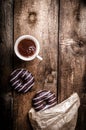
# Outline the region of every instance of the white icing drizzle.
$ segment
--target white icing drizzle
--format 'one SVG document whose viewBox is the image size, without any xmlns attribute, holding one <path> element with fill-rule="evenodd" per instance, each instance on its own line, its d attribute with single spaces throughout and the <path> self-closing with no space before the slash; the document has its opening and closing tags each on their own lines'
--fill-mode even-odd
<svg viewBox="0 0 86 130">
<path fill-rule="evenodd" d="M 25 83 L 23 87 L 26 87 L 34 78 L 33 77 L 26 83 Z"/>
<path fill-rule="evenodd" d="M 32 104 L 36 105 L 43 102 L 43 100 L 39 101 Z"/>
<path fill-rule="evenodd" d="M 26 84 L 27 86 L 29 82 L 30 83 L 33 79 L 33 76 L 32 79 L 29 81 L 17 91 L 19 92 L 25 88 L 26 86 Z M 30 87 L 28 87 L 28 88 L 29 88 Z"/>
<path fill-rule="evenodd" d="M 55 100 L 56 98 L 55 96 L 54 98 L 48 101 L 49 102 L 51 102 Z"/>
<path fill-rule="evenodd" d="M 16 71 L 18 70 L 14 70 L 11 74 L 11 77 Z"/>
<path fill-rule="evenodd" d="M 36 107 L 34 108 L 37 109 L 38 109 L 44 105 L 42 104 Z"/>
<path fill-rule="evenodd" d="M 34 84 L 34 83 L 30 85 L 24 92 L 24 93 L 28 91 Z"/>
<path fill-rule="evenodd" d="M 46 100 L 56 95 L 53 93 L 51 93 L 50 96 L 46 97 L 46 99 L 44 100 Z"/>
<path fill-rule="evenodd" d="M 56 100 L 54 103 L 47 105 L 50 107 L 58 103 L 57 102 Z"/>
<path fill-rule="evenodd" d="M 20 87 L 21 85 L 21 83 L 17 85 L 14 89 L 16 89 Z"/>
<path fill-rule="evenodd" d="M 28 72 L 29 71 L 24 71 L 26 72 L 21 76 L 24 77 Z"/>
<path fill-rule="evenodd" d="M 48 92 L 45 90 L 40 90 L 36 93 L 38 94 L 42 92 Z"/>
<path fill-rule="evenodd" d="M 31 76 L 31 72 L 25 79 L 25 80 L 29 78 Z"/>
<path fill-rule="evenodd" d="M 16 78 L 22 73 L 23 69 L 22 69 L 17 75 L 10 80 L 11 81 L 12 81 Z"/>
<path fill-rule="evenodd" d="M 16 81 L 11 85 L 13 86 L 20 81 L 18 80 Z"/>
<path fill-rule="evenodd" d="M 47 92 L 46 92 L 43 94 L 33 99 L 34 100 L 40 99 L 40 98 L 45 96 L 51 92 L 49 91 Z"/>
</svg>

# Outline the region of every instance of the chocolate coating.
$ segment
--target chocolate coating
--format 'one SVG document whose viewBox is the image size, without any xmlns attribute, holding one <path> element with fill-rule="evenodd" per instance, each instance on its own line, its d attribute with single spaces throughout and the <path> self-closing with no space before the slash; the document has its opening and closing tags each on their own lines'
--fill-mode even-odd
<svg viewBox="0 0 86 130">
<path fill-rule="evenodd" d="M 50 91 L 45 90 L 42 90 L 38 91 L 35 95 L 32 100 L 32 105 L 36 111 L 44 110 L 51 107 L 56 105 L 57 103 L 57 102 L 55 94 Z"/>
<path fill-rule="evenodd" d="M 18 92 L 25 93 L 27 92 L 33 87 L 34 83 L 34 77 L 33 76 L 28 70 L 24 69 L 17 69 L 13 71 L 10 76 L 10 84 L 12 88 Z"/>
</svg>

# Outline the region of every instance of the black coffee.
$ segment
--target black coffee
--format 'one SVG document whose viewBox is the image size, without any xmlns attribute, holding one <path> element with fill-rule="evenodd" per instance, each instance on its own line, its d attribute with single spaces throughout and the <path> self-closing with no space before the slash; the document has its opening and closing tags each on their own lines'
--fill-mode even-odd
<svg viewBox="0 0 86 130">
<path fill-rule="evenodd" d="M 35 41 L 33 41 L 29 39 L 23 39 L 18 45 L 18 50 L 21 55 L 25 57 L 28 57 L 34 55 L 34 54 L 36 51 L 36 46 L 34 42 Z"/>
</svg>

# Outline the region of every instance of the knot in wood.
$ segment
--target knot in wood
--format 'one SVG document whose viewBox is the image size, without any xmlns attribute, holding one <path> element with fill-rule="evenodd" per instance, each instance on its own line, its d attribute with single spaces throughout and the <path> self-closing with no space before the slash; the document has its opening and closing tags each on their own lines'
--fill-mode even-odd
<svg viewBox="0 0 86 130">
<path fill-rule="evenodd" d="M 53 83 L 54 77 L 52 75 L 48 75 L 48 83 Z"/>
<path fill-rule="evenodd" d="M 85 55 L 86 51 L 86 47 L 84 43 L 85 42 L 79 41 L 74 41 L 73 45 L 72 43 L 71 46 L 72 52 L 77 55 Z"/>
<path fill-rule="evenodd" d="M 63 40 L 61 44 L 62 46 L 63 44 L 66 48 L 67 46 L 70 52 L 71 53 L 77 56 L 81 56 L 86 55 L 86 46 L 85 41 L 81 40 L 82 39 L 77 40 L 69 39 L 65 39 L 67 40 Z"/>
<path fill-rule="evenodd" d="M 37 19 L 37 14 L 34 12 L 30 12 L 28 18 L 30 24 L 35 23 L 36 23 Z"/>
</svg>

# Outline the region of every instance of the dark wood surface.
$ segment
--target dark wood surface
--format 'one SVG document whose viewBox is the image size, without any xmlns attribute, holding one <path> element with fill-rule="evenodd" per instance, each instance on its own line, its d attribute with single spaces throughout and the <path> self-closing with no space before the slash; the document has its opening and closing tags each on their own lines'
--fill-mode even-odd
<svg viewBox="0 0 86 130">
<path fill-rule="evenodd" d="M 56 81 L 57 77 L 57 59 L 58 39 L 58 5 L 56 0 L 49 1 L 43 0 L 42 1 L 38 0 L 37 1 L 31 0 L 33 1 L 23 0 L 21 3 L 21 0 L 15 0 L 14 9 L 14 42 L 20 36 L 24 34 L 29 34 L 35 36 L 38 40 L 40 44 L 40 51 L 39 55 L 43 57 L 43 61 L 41 61 L 38 59 L 37 58 L 32 61 L 28 62 L 24 62 L 20 61 L 15 55 L 14 60 L 15 68 L 18 68 L 23 67 L 28 69 L 35 77 L 35 84 L 32 90 L 26 94 L 20 95 L 15 93 L 14 96 L 14 125 L 14 129 L 25 130 L 23 129 L 27 130 L 30 129 L 28 124 L 27 113 L 30 109 L 31 107 L 31 103 L 33 95 L 39 90 L 42 89 L 49 89 L 56 93 L 57 89 L 57 85 Z"/>
<path fill-rule="evenodd" d="M 12 94 L 11 90 L 9 86 L 9 76 L 12 70 L 12 66 L 13 62 L 12 64 L 13 47 L 13 1 L 11 0 L 1 0 L 0 3 L 0 130 L 11 130 L 12 122 L 11 104 L 12 102 Z"/>
<path fill-rule="evenodd" d="M 85 0 L 45 0 L 1 0 L 0 3 L 0 51 L 1 49 L 0 56 L 0 116 L 0 130 L 32 130 L 27 114 L 31 107 L 31 102 L 34 95 L 38 90 L 43 89 L 51 90 L 56 93 L 58 102 L 59 103 L 69 97 L 73 92 L 77 92 L 79 94 L 81 101 L 81 105 L 79 109 L 78 119 L 77 123 L 76 130 L 86 130 L 86 117 L 85 119 L 86 111 L 86 4 Z M 13 48 L 15 42 L 18 37 L 25 34 L 29 34 L 36 37 L 40 43 L 41 50 L 39 54 L 43 57 L 43 61 L 41 61 L 37 58 L 29 62 L 25 62 L 18 59 L 14 53 Z M 31 91 L 25 94 L 19 94 L 12 90 L 9 86 L 9 76 L 12 71 L 17 68 L 25 68 L 29 70 L 35 77 L 35 84 Z M 4 125 L 1 124 L 4 122 Z"/>
<path fill-rule="evenodd" d="M 58 97 L 58 101 L 60 102 L 69 97 L 73 92 L 77 92 L 79 94 L 81 101 L 81 107 L 79 111 L 79 115 L 77 127 L 76 129 L 79 130 L 85 130 L 86 128 L 86 127 L 85 123 L 81 123 L 86 121 L 85 114 L 86 116 L 86 102 L 83 103 L 83 101 L 86 101 L 86 79 L 86 5 L 83 0 L 82 1 L 78 0 L 61 0 L 60 3 L 60 14 L 59 33 L 59 82 Z"/>
<path fill-rule="evenodd" d="M 86 75 L 86 60 L 85 62 L 86 54 L 86 20 L 86 8 L 84 4 L 83 6 L 83 2 L 81 2 L 78 0 L 73 0 L 72 2 L 67 0 L 66 1 L 62 0 L 61 0 L 60 5 L 60 15 L 59 32 L 59 62 L 60 60 L 59 65 L 60 83 L 59 83 L 61 86 L 59 90 L 59 100 L 61 101 L 65 99 L 63 98 L 66 98 L 71 94 L 76 91 L 78 93 L 81 98 L 83 94 L 85 89 L 85 79 L 84 79 Z M 66 89 L 66 94 L 65 92 Z M 71 8 L 68 8 L 69 7 Z"/>
</svg>

